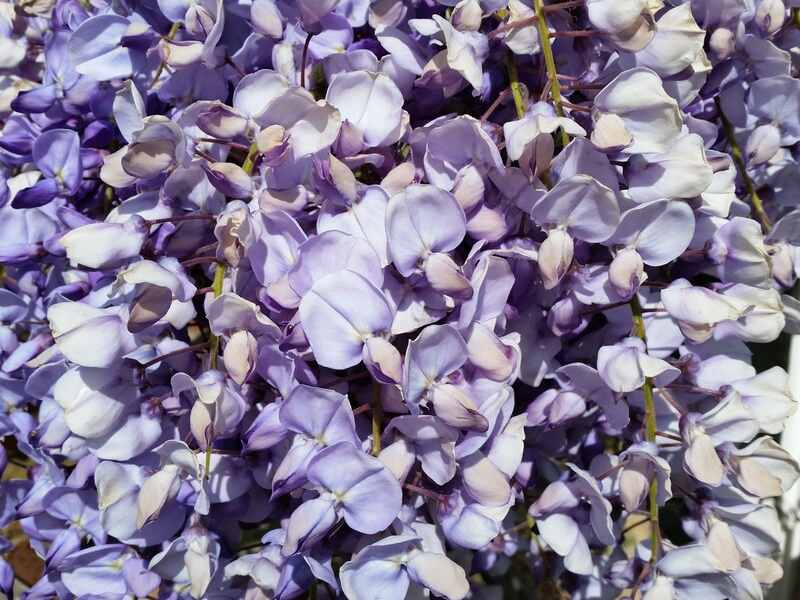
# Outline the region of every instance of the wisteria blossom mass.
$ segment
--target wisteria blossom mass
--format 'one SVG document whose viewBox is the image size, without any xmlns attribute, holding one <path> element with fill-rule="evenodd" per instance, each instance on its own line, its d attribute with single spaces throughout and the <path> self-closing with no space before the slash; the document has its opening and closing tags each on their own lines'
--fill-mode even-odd
<svg viewBox="0 0 800 600">
<path fill-rule="evenodd" d="M 546 598 L 675 600 L 761 599 L 782 576 L 783 529 L 775 503 L 800 477 L 799 466 L 777 441 L 796 404 L 783 367 L 754 368 L 752 355 L 784 333 L 800 333 L 800 303 L 790 294 L 800 272 L 800 0 L 21 0 L 0 3 L 0 456 L 0 592 L 30 599 L 344 599 L 355 600 Z M 34 568 L 22 572 L 13 556 L 26 546 Z"/>
</svg>

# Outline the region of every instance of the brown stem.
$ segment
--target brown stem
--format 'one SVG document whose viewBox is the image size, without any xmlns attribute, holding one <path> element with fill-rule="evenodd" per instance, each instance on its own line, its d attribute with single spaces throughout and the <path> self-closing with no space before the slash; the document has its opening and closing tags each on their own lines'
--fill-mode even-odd
<svg viewBox="0 0 800 600">
<path fill-rule="evenodd" d="M 210 163 L 215 163 L 218 161 L 213 157 L 211 156 L 207 153 L 202 151 L 195 148 L 194 151 L 195 154 Z"/>
<path fill-rule="evenodd" d="M 444 495 L 413 484 L 406 483 L 402 486 L 407 490 L 420 495 L 436 501 L 442 503 L 446 502 L 446 497 Z"/>
<path fill-rule="evenodd" d="M 534 24 L 538 19 L 536 15 L 515 21 L 510 21 L 501 25 L 489 33 L 489 39 L 494 38 L 507 32 L 512 30 Z"/>
<path fill-rule="evenodd" d="M 675 399 L 673 395 L 664 388 L 660 388 L 659 393 L 664 400 L 680 415 L 685 415 L 688 411 Z"/>
<path fill-rule="evenodd" d="M 623 467 L 624 463 L 621 462 L 616 465 L 610 468 L 596 477 L 597 480 L 599 481 L 611 475 Z"/>
<path fill-rule="evenodd" d="M 485 123 L 511 91 L 511 88 L 506 88 L 498 94 L 497 98 L 493 102 L 482 115 L 479 120 L 483 123 Z"/>
<path fill-rule="evenodd" d="M 586 106 L 572 103 L 568 101 L 562 100 L 562 105 L 566 108 L 571 109 L 569 110 L 580 112 L 591 113 L 592 109 Z"/>
<path fill-rule="evenodd" d="M 621 536 L 633 529 L 649 522 L 650 520 L 649 516 L 644 518 L 629 525 L 622 529 L 620 533 Z"/>
<path fill-rule="evenodd" d="M 212 263 L 217 261 L 217 256 L 203 256 L 201 257 L 197 257 L 180 262 L 183 267 L 187 268 L 198 265 Z"/>
<path fill-rule="evenodd" d="M 196 255 L 203 255 L 207 252 L 216 250 L 218 246 L 218 242 L 215 242 L 202 246 L 196 249 L 194 253 Z"/>
<path fill-rule="evenodd" d="M 683 442 L 683 439 L 679 436 L 671 433 L 660 431 L 656 431 L 657 436 L 669 439 L 680 442 Z"/>
<path fill-rule="evenodd" d="M 579 91 L 582 90 L 602 90 L 605 86 L 604 84 L 596 83 L 583 83 L 577 80 L 579 79 L 574 77 L 571 81 L 570 79 L 561 85 L 567 87 L 571 90 Z"/>
<path fill-rule="evenodd" d="M 677 390 L 702 395 L 707 395 L 713 397 L 720 397 L 723 395 L 717 390 L 696 386 L 689 384 L 671 383 L 665 386 L 668 390 Z"/>
<path fill-rule="evenodd" d="M 561 10 L 566 10 L 568 9 L 585 5 L 585 0 L 568 0 L 566 1 L 543 6 L 543 12 L 553 12 Z"/>
<path fill-rule="evenodd" d="M 196 141 L 224 145 L 234 148 L 240 149 L 245 151 L 249 151 L 249 145 L 242 144 L 235 142 L 223 140 L 218 139 L 209 137 L 201 137 L 196 139 Z"/>
<path fill-rule="evenodd" d="M 768 233 L 772 228 L 771 222 L 764 208 L 762 200 L 758 193 L 755 185 L 747 171 L 743 152 L 735 137 L 734 127 L 723 112 L 722 105 L 719 97 L 715 97 L 715 101 L 717 109 L 723 128 L 725 136 L 731 148 L 731 156 L 735 164 L 737 170 L 744 183 L 746 191 L 750 199 L 750 203 L 754 214 L 761 223 L 763 230 Z"/>
<path fill-rule="evenodd" d="M 301 62 L 301 74 L 300 87 L 305 88 L 306 86 L 306 70 L 307 56 L 311 40 L 314 34 L 312 33 L 308 33 L 304 44 L 302 53 Z"/>
<path fill-rule="evenodd" d="M 195 352 L 206 349 L 208 345 L 207 341 L 202 343 L 189 346 L 167 353 L 161 355 L 140 365 L 140 369 L 146 369 L 161 362 L 166 359 L 183 354 L 191 352 Z"/>
<path fill-rule="evenodd" d="M 241 77 L 244 77 L 248 74 L 240 68 L 229 56 L 225 56 L 225 63 L 232 67 Z"/>
<path fill-rule="evenodd" d="M 622 301 L 594 307 L 588 307 L 581 312 L 581 314 L 586 315 L 594 314 L 600 312 L 623 306 L 627 306 L 629 303 L 628 299 L 624 301 Z"/>
<path fill-rule="evenodd" d="M 586 37 L 591 37 L 598 34 L 598 32 L 594 30 L 573 30 L 569 31 L 552 31 L 548 34 L 552 37 L 579 38 Z"/>
<path fill-rule="evenodd" d="M 203 220 L 212 221 L 216 220 L 216 216 L 208 214 L 192 214 L 188 215 L 182 215 L 150 220 L 145 220 L 145 223 L 149 226 L 165 223 L 171 223 L 195 220 Z"/>
</svg>

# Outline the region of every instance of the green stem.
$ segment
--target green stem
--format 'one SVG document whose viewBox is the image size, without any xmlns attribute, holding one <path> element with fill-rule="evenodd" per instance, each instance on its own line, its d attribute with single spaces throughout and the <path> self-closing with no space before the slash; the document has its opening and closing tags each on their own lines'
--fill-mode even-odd
<svg viewBox="0 0 800 600">
<path fill-rule="evenodd" d="M 542 0 L 534 0 L 534 6 L 537 18 L 536 24 L 538 31 L 543 55 L 550 85 L 550 92 L 557 114 L 562 117 L 564 116 L 560 85 L 558 79 L 554 56 L 552 49 L 550 35 Z M 561 143 L 564 147 L 569 143 L 570 139 L 568 133 L 562 128 L 560 128 Z"/>
<path fill-rule="evenodd" d="M 225 263 L 219 262 L 216 265 L 212 290 L 215 298 L 221 296 L 226 270 Z M 210 358 L 209 365 L 212 370 L 217 368 L 220 345 L 220 338 L 211 332 L 210 337 Z M 257 144 L 253 142 L 243 163 L 242 168 L 248 175 L 252 174 L 258 152 Z"/>
<path fill-rule="evenodd" d="M 170 41 L 174 39 L 182 25 L 180 21 L 173 23 L 167 35 L 164 39 L 167 41 Z M 156 72 L 150 85 L 150 89 L 152 89 L 158 81 L 166 65 L 166 61 L 162 60 L 159 65 Z"/>
<path fill-rule="evenodd" d="M 658 491 L 658 479 L 654 476 L 649 488 L 649 516 L 651 523 L 651 553 L 650 562 L 654 565 L 658 560 L 661 541 L 661 535 L 659 523 Z M 642 388 L 645 405 L 645 439 L 655 445 L 657 432 L 655 403 L 652 378 L 647 377 Z M 646 347 L 647 342 L 642 308 L 637 295 L 634 295 L 630 302 L 633 320 L 633 333 L 643 341 Z"/>
<path fill-rule="evenodd" d="M 218 262 L 215 268 L 214 278 L 212 286 L 212 290 L 215 298 L 221 296 L 224 279 L 226 269 L 224 263 Z M 220 347 L 220 338 L 212 332 L 210 335 L 210 355 L 209 366 L 212 370 L 217 368 L 218 358 Z"/>
<path fill-rule="evenodd" d="M 311 40 L 314 34 L 312 33 L 308 33 L 304 43 L 301 60 L 300 87 L 305 89 L 306 85 L 306 67 L 308 52 Z"/>
<path fill-rule="evenodd" d="M 715 101 L 718 113 L 723 126 L 723 130 L 731 150 L 731 155 L 738 172 L 744 183 L 753 211 L 755 215 L 761 223 L 764 231 L 769 232 L 772 227 L 771 222 L 764 208 L 762 200 L 758 194 L 754 184 L 747 171 L 743 153 L 741 148 L 736 139 L 733 125 L 727 118 L 723 111 L 720 99 L 717 97 Z"/>
<path fill-rule="evenodd" d="M 205 349 L 208 344 L 206 342 L 184 347 L 177 350 L 160 355 L 146 362 L 141 364 L 139 368 L 146 369 L 165 360 L 165 359 L 187 353 L 199 351 Z"/>
<path fill-rule="evenodd" d="M 526 108 L 521 85 L 519 78 L 518 71 L 513 59 L 513 54 L 509 52 L 506 56 L 506 65 L 510 83 L 510 87 L 516 110 L 517 116 L 520 120 L 526 112 Z"/>
<path fill-rule="evenodd" d="M 249 175 L 251 175 L 255 164 L 255 159 L 258 154 L 258 148 L 255 142 L 253 142 L 250 147 L 247 155 L 242 165 L 242 169 Z"/>
<path fill-rule="evenodd" d="M 204 462 L 204 466 L 203 479 L 208 480 L 210 476 L 211 459 L 213 446 L 213 440 L 208 440 L 207 446 L 205 451 Z"/>
<path fill-rule="evenodd" d="M 526 105 L 522 90 L 522 85 L 519 80 L 518 71 L 513 59 L 513 55 L 510 51 L 506 56 L 506 65 L 510 83 L 510 88 L 513 98 L 518 119 L 522 119 L 526 111 Z M 552 183 L 546 171 L 542 171 L 538 176 L 548 189 L 552 188 Z"/>
<path fill-rule="evenodd" d="M 382 449 L 381 437 L 382 431 L 382 420 L 383 414 L 380 395 L 381 389 L 380 384 L 373 381 L 372 388 L 372 395 L 370 404 L 372 409 L 371 413 L 372 431 L 372 454 L 377 457 Z"/>
</svg>

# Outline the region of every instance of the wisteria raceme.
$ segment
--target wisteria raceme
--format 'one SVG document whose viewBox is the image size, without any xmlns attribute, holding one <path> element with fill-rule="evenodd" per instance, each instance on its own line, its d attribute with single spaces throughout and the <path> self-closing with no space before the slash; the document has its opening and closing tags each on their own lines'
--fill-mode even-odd
<svg viewBox="0 0 800 600">
<path fill-rule="evenodd" d="M 36 598 L 285 599 L 524 598 L 761 599 L 782 576 L 783 529 L 775 503 L 800 477 L 799 465 L 776 440 L 797 407 L 783 367 L 754 368 L 752 357 L 784 333 L 800 333 L 800 303 L 790 293 L 800 273 L 800 4 L 795 0 L 90 0 L 0 2 L 0 436 L 0 527 L 0 592 Z"/>
</svg>

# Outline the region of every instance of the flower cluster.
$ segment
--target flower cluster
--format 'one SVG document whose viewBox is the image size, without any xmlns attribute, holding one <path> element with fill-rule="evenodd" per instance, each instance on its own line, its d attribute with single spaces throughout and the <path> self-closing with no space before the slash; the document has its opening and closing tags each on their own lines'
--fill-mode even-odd
<svg viewBox="0 0 800 600">
<path fill-rule="evenodd" d="M 774 439 L 796 407 L 782 367 L 756 372 L 750 354 L 785 331 L 800 332 L 800 303 L 787 293 L 800 275 L 800 78 L 800 17 L 795 0 L 561 0 L 29 0 L 0 4 L 0 343 L 1 527 L 20 527 L 42 563 L 24 598 L 349 599 L 545 597 L 756 600 L 780 577 L 781 526 L 774 503 L 800 476 L 798 465 Z M 10 592 L 16 573 L 0 558 L 0 591 Z"/>
</svg>

